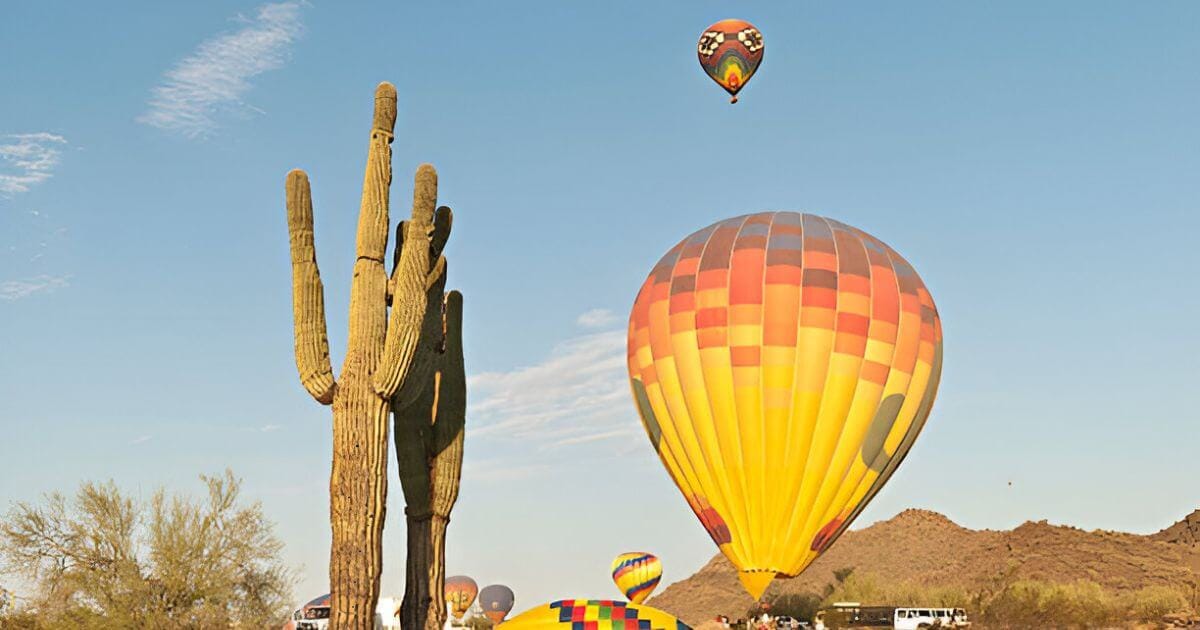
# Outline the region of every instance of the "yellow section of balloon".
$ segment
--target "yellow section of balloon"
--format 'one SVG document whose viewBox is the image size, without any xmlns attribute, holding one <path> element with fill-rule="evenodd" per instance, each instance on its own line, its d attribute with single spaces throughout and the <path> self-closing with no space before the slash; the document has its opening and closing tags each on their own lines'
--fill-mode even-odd
<svg viewBox="0 0 1200 630">
<path fill-rule="evenodd" d="M 942 341 L 940 320 L 930 294 L 909 263 L 877 238 L 834 220 L 788 211 L 739 216 L 714 224 L 683 239 L 658 262 L 641 288 L 630 316 L 628 360 L 634 398 L 648 434 L 665 467 L 712 538 L 739 571 L 743 585 L 757 599 L 775 577 L 796 577 L 837 539 L 886 482 L 912 446 L 932 407 L 941 371 Z"/>
<path fill-rule="evenodd" d="M 577 599 L 552 602 L 532 608 L 497 626 L 495 630 L 570 630 L 578 623 L 596 630 L 629 630 L 633 629 L 666 630 L 691 630 L 691 628 L 675 617 L 663 611 L 647 606 L 609 600 L 591 600 Z"/>
</svg>

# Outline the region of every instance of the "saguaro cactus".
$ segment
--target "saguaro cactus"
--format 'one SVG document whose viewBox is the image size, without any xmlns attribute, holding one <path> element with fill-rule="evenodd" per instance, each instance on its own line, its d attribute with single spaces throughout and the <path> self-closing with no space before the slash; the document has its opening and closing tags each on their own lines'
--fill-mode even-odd
<svg viewBox="0 0 1200 630">
<path fill-rule="evenodd" d="M 414 630 L 441 630 L 446 622 L 446 608 L 443 594 L 445 577 L 445 536 L 451 510 L 458 496 L 462 465 L 466 398 L 461 332 L 462 314 L 461 294 L 453 292 L 444 295 L 442 317 L 437 317 L 434 309 L 428 308 L 422 338 L 443 340 L 420 365 L 431 365 L 434 371 L 420 375 L 421 380 L 413 382 L 413 391 L 406 385 L 392 400 L 396 428 L 395 441 L 401 482 L 407 505 L 408 549 L 405 592 L 401 610 L 402 627 Z M 437 284 L 430 289 L 429 304 L 443 298 L 442 287 Z M 418 374 L 413 370 L 410 379 Z"/>
<path fill-rule="evenodd" d="M 382 562 L 381 536 L 385 519 L 388 416 L 395 397 L 432 400 L 428 409 L 441 409 L 449 403 L 439 401 L 437 383 L 445 379 L 442 358 L 452 346 L 460 348 L 461 295 L 456 292 L 442 299 L 441 292 L 445 282 L 445 260 L 440 253 L 449 235 L 451 216 L 449 208 L 436 209 L 437 175 L 432 165 L 422 165 L 416 172 L 411 221 L 401 223 L 393 272 L 389 280 L 384 268 L 389 228 L 389 188 L 391 180 L 391 149 L 396 112 L 396 92 L 392 84 L 382 83 L 376 88 L 374 113 L 358 225 L 350 301 L 348 346 L 340 375 L 335 380 L 330 363 L 324 309 L 323 288 L 315 257 L 311 195 L 307 174 L 297 169 L 288 174 L 286 185 L 292 267 L 296 362 L 303 387 L 320 403 L 333 406 L 333 451 L 330 487 L 331 552 L 330 557 L 331 629 L 372 629 Z M 396 435 L 398 445 L 425 439 L 405 425 Z M 432 323 L 445 321 L 444 311 L 452 317 L 454 335 L 433 328 Z M 456 373 L 461 374 L 462 362 L 459 350 Z M 436 287 L 437 300 L 428 308 Z"/>
</svg>

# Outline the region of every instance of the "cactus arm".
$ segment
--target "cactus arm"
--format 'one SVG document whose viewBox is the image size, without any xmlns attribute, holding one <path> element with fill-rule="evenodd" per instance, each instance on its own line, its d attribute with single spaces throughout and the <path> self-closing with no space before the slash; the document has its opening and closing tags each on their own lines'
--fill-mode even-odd
<svg viewBox="0 0 1200 630">
<path fill-rule="evenodd" d="M 430 487 L 429 464 L 426 451 L 426 444 L 430 440 L 436 395 L 436 385 L 433 381 L 435 375 L 429 375 L 416 399 L 405 401 L 394 400 L 392 406 L 395 425 L 394 438 L 399 474 L 406 504 L 405 514 L 411 519 L 428 519 L 430 515 Z"/>
<path fill-rule="evenodd" d="M 446 274 L 442 274 L 433 279 L 433 285 L 429 287 L 424 295 L 427 305 L 422 321 L 417 345 L 413 353 L 408 369 L 399 386 L 392 396 L 394 402 L 402 406 L 407 406 L 427 388 L 435 388 L 436 384 L 432 382 L 432 375 L 438 370 L 439 354 L 443 345 L 444 330 L 442 304 L 446 279 Z"/>
<path fill-rule="evenodd" d="M 397 224 L 395 238 L 396 245 L 394 249 L 392 265 L 393 271 L 389 278 L 387 289 L 387 304 L 390 308 L 393 302 L 396 275 L 395 270 L 399 266 L 399 262 L 407 229 L 408 221 L 403 219 Z"/>
<path fill-rule="evenodd" d="M 437 173 L 432 165 L 424 164 L 418 168 L 415 178 L 412 218 L 408 223 L 401 253 L 392 276 L 393 301 L 383 354 L 375 371 L 373 385 L 377 394 L 388 398 L 392 397 L 409 372 L 420 338 L 420 333 L 428 302 L 427 293 L 429 286 L 427 279 L 430 269 L 430 242 L 437 195 Z"/>
<path fill-rule="evenodd" d="M 331 403 L 336 385 L 330 362 L 322 284 L 315 254 L 311 192 L 308 177 L 302 170 L 296 169 L 289 173 L 286 180 L 286 199 L 293 282 L 293 303 L 295 335 L 295 359 L 302 385 L 319 403 L 327 405 Z"/>
<path fill-rule="evenodd" d="M 374 368 L 386 329 L 386 309 L 387 277 L 384 264 L 389 228 L 388 206 L 391 177 L 391 145 L 396 115 L 396 90 L 390 83 L 383 82 L 377 87 L 375 95 L 374 118 L 364 179 L 356 238 L 356 257 L 351 288 L 348 347 L 345 369 L 350 367 L 351 362 L 366 361 L 368 371 Z"/>
<path fill-rule="evenodd" d="M 466 381 L 463 355 L 462 330 L 463 297 L 459 291 L 450 291 L 445 295 L 444 308 L 444 349 L 441 355 L 436 410 L 434 415 L 433 456 L 439 455 L 455 441 L 460 441 L 464 432 L 466 407 Z M 448 515 L 455 499 L 451 499 L 444 512 Z M 458 465 L 461 471 L 461 452 Z M 457 486 L 458 474 L 453 484 Z"/>
<path fill-rule="evenodd" d="M 436 212 L 434 218 L 433 230 L 430 239 L 430 253 L 431 257 L 439 257 L 442 253 L 450 235 L 453 221 L 453 213 L 450 207 L 444 206 L 440 206 Z"/>
</svg>

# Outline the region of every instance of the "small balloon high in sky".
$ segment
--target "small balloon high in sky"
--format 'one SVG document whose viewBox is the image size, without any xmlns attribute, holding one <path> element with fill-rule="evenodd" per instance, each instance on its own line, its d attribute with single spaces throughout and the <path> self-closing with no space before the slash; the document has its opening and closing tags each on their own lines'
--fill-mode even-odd
<svg viewBox="0 0 1200 630">
<path fill-rule="evenodd" d="M 764 43 L 761 32 L 753 25 L 743 20 L 733 19 L 726 19 L 713 24 L 704 30 L 698 42 L 698 55 L 701 66 L 711 79 L 723 87 L 731 96 L 731 104 L 738 101 L 737 95 L 755 73 L 763 59 Z"/>
<path fill-rule="evenodd" d="M 731 218 L 706 227 L 681 240 L 653 267 L 633 306 L 628 335 L 628 365 L 635 401 L 647 432 L 665 467 L 720 550 L 737 567 L 742 584 L 757 600 L 775 577 L 795 577 L 825 551 L 848 527 L 891 476 L 913 444 L 931 410 L 941 371 L 942 341 L 940 320 L 930 294 L 911 265 L 890 247 L 862 231 L 828 218 L 792 212 L 768 212 Z"/>
</svg>

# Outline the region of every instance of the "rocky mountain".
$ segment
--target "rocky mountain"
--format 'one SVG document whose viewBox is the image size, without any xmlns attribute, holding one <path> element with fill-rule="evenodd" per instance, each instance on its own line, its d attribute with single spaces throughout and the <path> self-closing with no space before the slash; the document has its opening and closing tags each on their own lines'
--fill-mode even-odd
<svg viewBox="0 0 1200 630">
<path fill-rule="evenodd" d="M 777 580 L 764 597 L 768 600 L 782 594 L 821 593 L 835 582 L 834 571 L 846 568 L 891 580 L 931 586 L 956 586 L 972 592 L 1003 579 L 1032 579 L 1051 582 L 1091 581 L 1117 593 L 1153 585 L 1174 586 L 1200 584 L 1200 510 L 1161 532 L 1150 536 L 1108 531 L 1086 531 L 1068 526 L 1049 525 L 1046 521 L 1028 522 L 1010 531 L 974 530 L 962 527 L 941 514 L 923 510 L 907 510 L 892 518 L 844 535 L 802 575 L 790 580 Z M 648 603 L 695 624 L 722 614 L 739 617 L 754 603 L 738 582 L 735 569 L 719 554 L 693 576 L 668 586 Z"/>
<path fill-rule="evenodd" d="M 1192 545 L 1200 544 L 1200 510 L 1196 510 L 1174 525 L 1153 535 L 1152 538 L 1166 542 L 1188 544 Z"/>
</svg>

